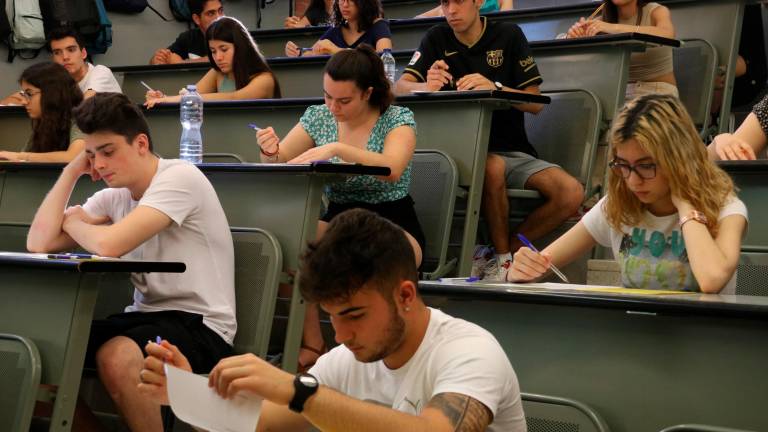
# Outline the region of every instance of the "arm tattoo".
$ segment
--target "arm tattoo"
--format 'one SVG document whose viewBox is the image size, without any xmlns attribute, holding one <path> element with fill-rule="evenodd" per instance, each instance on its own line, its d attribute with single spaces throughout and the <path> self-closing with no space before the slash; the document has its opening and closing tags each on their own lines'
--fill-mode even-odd
<svg viewBox="0 0 768 432">
<path fill-rule="evenodd" d="M 454 428 L 454 432 L 480 432 L 485 431 L 487 427 L 491 422 L 493 417 L 489 409 L 480 402 L 466 395 L 455 393 L 440 393 L 432 398 L 426 406 L 441 411 L 446 417 Z"/>
</svg>

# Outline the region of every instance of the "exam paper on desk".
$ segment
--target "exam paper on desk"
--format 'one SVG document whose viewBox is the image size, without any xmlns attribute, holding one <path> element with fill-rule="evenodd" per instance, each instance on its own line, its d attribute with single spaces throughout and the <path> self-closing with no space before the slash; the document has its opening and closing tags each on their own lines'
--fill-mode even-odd
<svg viewBox="0 0 768 432">
<path fill-rule="evenodd" d="M 183 421 L 193 426 L 212 432 L 252 432 L 256 430 L 261 408 L 262 399 L 254 395 L 241 394 L 230 400 L 221 398 L 215 391 L 208 386 L 208 378 L 191 373 L 166 364 L 165 369 L 167 380 L 168 395 L 171 407 L 175 415 Z"/>
</svg>

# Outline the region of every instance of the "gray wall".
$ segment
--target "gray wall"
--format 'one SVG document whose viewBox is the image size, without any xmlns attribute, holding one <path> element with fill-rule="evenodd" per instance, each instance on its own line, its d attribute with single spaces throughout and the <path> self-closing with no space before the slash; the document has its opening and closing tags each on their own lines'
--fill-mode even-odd
<svg viewBox="0 0 768 432">
<path fill-rule="evenodd" d="M 95 56 L 94 62 L 110 66 L 117 66 L 147 64 L 152 54 L 156 48 L 168 46 L 180 32 L 186 30 L 186 24 L 173 21 L 167 23 L 147 8 L 142 14 L 131 15 L 108 13 L 113 25 L 113 44 L 104 55 Z M 0 45 L 0 98 L 18 90 L 18 78 L 23 70 L 31 64 L 48 59 L 47 50 L 42 50 L 37 59 L 25 60 L 17 58 L 10 64 L 6 62 L 7 50 L 4 45 Z M 250 29 L 256 29 L 257 16 L 256 0 L 225 0 L 225 10 L 227 14 L 238 18 Z M 268 4 L 262 12 L 262 28 L 272 28 L 281 27 L 288 10 L 288 0 L 275 0 L 272 4 Z M 167 0 L 150 0 L 151 4 L 166 17 L 172 18 Z"/>
</svg>

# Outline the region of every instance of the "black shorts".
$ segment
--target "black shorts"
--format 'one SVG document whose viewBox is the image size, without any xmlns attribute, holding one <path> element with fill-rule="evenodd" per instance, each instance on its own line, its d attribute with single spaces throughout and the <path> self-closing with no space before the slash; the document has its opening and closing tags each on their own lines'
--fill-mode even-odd
<svg viewBox="0 0 768 432">
<path fill-rule="evenodd" d="M 413 199 L 408 195 L 400 199 L 379 203 L 354 202 L 341 204 L 334 202 L 330 202 L 326 212 L 320 219 L 325 222 L 329 222 L 336 216 L 344 211 L 356 208 L 362 208 L 373 212 L 385 218 L 399 226 L 415 238 L 423 252 L 425 247 L 425 238 L 415 211 Z"/>
<path fill-rule="evenodd" d="M 155 342 L 157 335 L 177 346 L 189 361 L 195 373 L 208 373 L 220 359 L 232 354 L 232 347 L 216 333 L 204 324 L 202 315 L 180 311 L 173 310 L 156 312 L 131 312 L 112 315 L 102 320 L 94 320 L 92 323 L 85 362 L 86 367 L 96 367 L 95 355 L 99 348 L 109 340 L 117 336 L 124 336 L 133 340 L 141 349 L 145 356 L 144 348 L 148 340 Z"/>
</svg>

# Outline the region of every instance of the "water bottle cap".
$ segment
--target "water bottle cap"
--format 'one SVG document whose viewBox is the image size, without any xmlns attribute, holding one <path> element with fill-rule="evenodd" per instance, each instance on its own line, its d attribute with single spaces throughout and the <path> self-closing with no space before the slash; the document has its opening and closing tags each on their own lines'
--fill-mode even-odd
<svg viewBox="0 0 768 432">
<path fill-rule="evenodd" d="M 385 53 L 391 53 L 391 48 L 384 48 L 383 51 Z"/>
<path fill-rule="evenodd" d="M 196 85 L 194 84 L 188 84 L 186 87 L 187 90 L 190 91 L 196 91 Z"/>
</svg>

